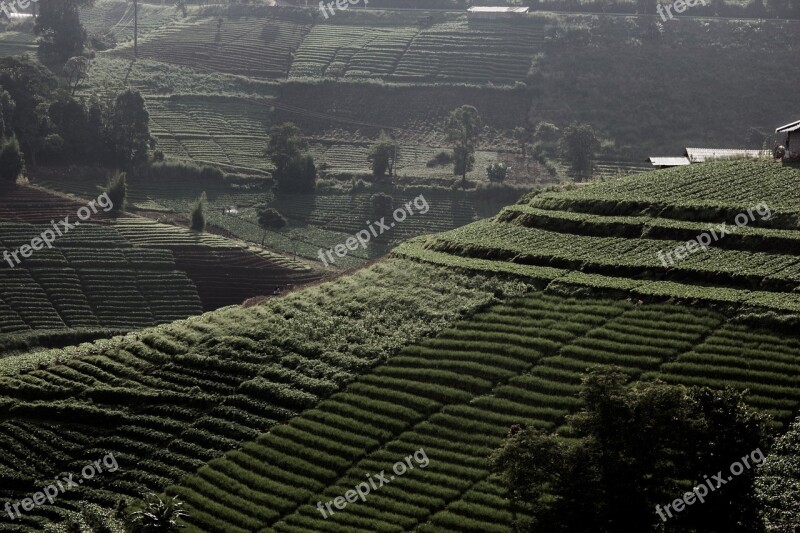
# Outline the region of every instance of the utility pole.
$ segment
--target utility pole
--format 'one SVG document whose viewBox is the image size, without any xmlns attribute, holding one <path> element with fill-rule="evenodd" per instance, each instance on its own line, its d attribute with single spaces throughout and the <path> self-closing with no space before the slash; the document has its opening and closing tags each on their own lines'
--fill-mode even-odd
<svg viewBox="0 0 800 533">
<path fill-rule="evenodd" d="M 134 57 L 138 59 L 138 0 L 133 0 L 134 4 Z"/>
</svg>

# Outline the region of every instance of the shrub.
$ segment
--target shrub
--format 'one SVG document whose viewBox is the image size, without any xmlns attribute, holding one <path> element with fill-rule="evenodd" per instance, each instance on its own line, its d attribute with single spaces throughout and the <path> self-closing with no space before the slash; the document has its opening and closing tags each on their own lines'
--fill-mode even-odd
<svg viewBox="0 0 800 533">
<path fill-rule="evenodd" d="M 127 193 L 127 174 L 116 172 L 110 179 L 106 188 L 106 192 L 112 204 L 111 214 L 115 216 L 122 212 L 124 210 Z"/>
<path fill-rule="evenodd" d="M 193 231 L 204 232 L 206 225 L 206 215 L 205 211 L 207 206 L 207 196 L 205 190 L 194 204 L 191 211 L 191 222 L 190 227 Z"/>
<path fill-rule="evenodd" d="M 449 165 L 453 163 L 453 156 L 451 152 L 445 151 L 441 151 L 426 163 L 426 167 L 430 168 L 438 166 L 445 166 Z"/>
<path fill-rule="evenodd" d="M 508 165 L 504 163 L 500 162 L 492 162 L 486 168 L 488 180 L 493 183 L 500 183 L 504 182 L 507 176 L 508 170 Z"/>
</svg>

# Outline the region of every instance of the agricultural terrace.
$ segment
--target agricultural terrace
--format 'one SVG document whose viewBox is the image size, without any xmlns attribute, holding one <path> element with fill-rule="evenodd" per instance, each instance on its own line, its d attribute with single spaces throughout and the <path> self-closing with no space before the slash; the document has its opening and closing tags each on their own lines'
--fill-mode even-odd
<svg viewBox="0 0 800 533">
<path fill-rule="evenodd" d="M 215 460 L 167 492 L 190 503 L 189 531 L 240 533 L 249 531 L 290 532 L 322 531 L 339 532 L 509 532 L 513 517 L 502 485 L 489 471 L 488 456 L 501 445 L 511 425 L 520 424 L 556 431 L 566 415 L 581 407 L 577 392 L 587 368 L 594 365 L 616 365 L 638 379 L 662 378 L 674 382 L 751 389 L 750 401 L 772 413 L 778 426 L 789 420 L 799 404 L 800 337 L 735 324 L 721 314 L 706 309 L 664 304 L 638 304 L 623 300 L 572 298 L 535 291 L 524 298 L 510 298 L 411 346 L 313 408 Z M 370 495 L 366 503 L 356 502 L 324 519 L 315 503 L 329 501 L 397 460 L 422 447 L 431 461 L 426 470 L 413 469 Z"/>
<path fill-rule="evenodd" d="M 110 508 L 122 496 L 138 497 L 146 489 L 158 492 L 206 464 L 331 395 L 358 374 L 396 354 L 403 346 L 454 325 L 455 321 L 494 300 L 496 295 L 519 294 L 524 288 L 520 283 L 446 273 L 439 269 L 400 260 L 393 261 L 250 308 L 228 308 L 189 319 L 74 348 L 33 353 L 0 362 L 0 401 L 6 413 L 0 426 L 0 445 L 5 452 L 0 460 L 0 499 L 14 502 L 56 472 L 76 472 L 101 449 L 114 453 L 121 469 L 62 495 L 53 506 L 45 505 L 16 523 L 0 520 L 0 531 L 40 532 L 45 521 L 58 522 L 87 500 Z"/>
<path fill-rule="evenodd" d="M 696 165 L 646 173 L 570 190 L 532 195 L 528 202 L 508 207 L 493 220 L 483 221 L 403 247 L 398 253 L 442 263 L 472 265 L 479 271 L 485 265 L 494 270 L 524 271 L 570 285 L 629 290 L 636 295 L 708 301 L 747 308 L 762 307 L 789 312 L 800 311 L 798 243 L 796 197 L 800 171 L 771 162 L 734 161 Z M 736 215 L 763 202 L 769 207 L 772 216 L 768 221 L 756 216 L 754 221 L 715 242 L 709 249 L 665 266 L 658 253 L 672 250 L 723 221 L 732 226 Z"/>
<path fill-rule="evenodd" d="M 790 320 L 800 309 L 793 258 L 797 215 L 791 200 L 800 179 L 800 171 L 769 163 L 733 161 L 655 172 L 565 191 L 534 194 L 494 218 L 439 235 L 411 240 L 378 265 L 248 308 L 230 308 L 79 347 L 33 353 L 3 361 L 0 400 L 8 414 L 0 427 L 0 443 L 10 452 L 0 465 L 0 498 L 17 500 L 54 472 L 76 470 L 100 450 L 113 451 L 122 468 L 28 515 L 19 526 L 0 521 L 0 531 L 38 531 L 45 519 L 59 521 L 86 501 L 113 508 L 118 498 L 152 490 L 180 496 L 190 506 L 189 531 L 223 533 L 333 531 L 509 532 L 513 517 L 503 487 L 489 471 L 488 456 L 502 443 L 511 425 L 520 423 L 551 430 L 562 427 L 565 415 L 580 409 L 579 384 L 589 366 L 614 364 L 636 379 L 747 390 L 746 401 L 772 415 L 772 429 L 781 431 L 800 407 L 800 337 Z M 684 262 L 664 272 L 650 255 L 659 246 L 672 247 L 699 229 L 761 202 L 774 202 L 770 224 L 757 223 L 723 239 L 707 252 L 713 259 Z M 368 506 L 356 503 L 324 520 L 316 507 L 420 447 L 429 455 L 430 467 L 411 471 L 370 496 Z M 615 202 L 619 190 L 632 191 Z"/>
<path fill-rule="evenodd" d="M 146 36 L 139 45 L 139 57 L 193 68 L 209 72 L 218 72 L 258 78 L 285 78 L 289 71 L 293 53 L 299 46 L 310 27 L 304 16 L 284 13 L 274 17 L 190 17 L 162 27 Z M 133 51 L 131 42 L 110 51 L 112 56 L 132 58 Z"/>
<path fill-rule="evenodd" d="M 93 5 L 80 7 L 80 16 L 81 22 L 91 38 L 107 44 L 120 43 L 133 40 L 134 28 L 134 8 L 133 3 L 122 0 L 97 0 Z M 180 11 L 173 5 L 168 5 L 140 2 L 138 8 L 138 30 L 140 38 L 154 31 L 159 29 L 180 18 Z"/>
<path fill-rule="evenodd" d="M 54 247 L 35 252 L 13 270 L 5 260 L 0 267 L 0 331 L 4 335 L 0 353 L 42 343 L 58 345 L 76 340 L 75 335 L 98 336 L 103 332 L 121 332 L 166 323 L 227 305 L 237 304 L 251 297 L 269 293 L 278 285 L 297 284 L 318 279 L 320 274 L 306 266 L 256 247 L 214 235 L 198 235 L 183 229 L 128 215 L 112 221 L 102 210 L 90 220 L 55 240 Z M 76 211 L 86 204 L 30 187 L 18 187 L 0 200 L 0 250 L 17 250 L 50 226 L 50 220 L 61 220 L 69 214 L 74 221 Z"/>
<path fill-rule="evenodd" d="M 533 57 L 543 44 L 544 24 L 539 20 L 505 21 L 498 22 L 470 21 L 463 17 L 424 28 L 417 26 L 358 26 L 355 19 L 345 19 L 349 24 L 339 25 L 335 16 L 329 21 L 318 21 L 305 38 L 295 55 L 289 77 L 334 78 L 374 78 L 398 82 L 494 84 L 501 85 L 526 81 Z M 369 23 L 367 17 L 358 17 L 364 22 Z"/>
<path fill-rule="evenodd" d="M 317 262 L 319 249 L 327 250 L 366 228 L 367 222 L 377 220 L 371 197 L 381 191 L 391 195 L 395 209 L 423 194 L 431 208 L 427 213 L 410 216 L 390 232 L 370 241 L 365 249 L 360 248 L 337 260 L 336 268 L 351 268 L 382 256 L 407 239 L 428 233 L 446 231 L 472 222 L 480 218 L 493 216 L 506 204 L 515 200 L 519 193 L 511 191 L 498 195 L 485 191 L 456 191 L 432 188 L 399 188 L 381 187 L 347 192 L 338 189 L 310 194 L 281 194 L 265 188 L 260 180 L 250 180 L 240 184 L 210 180 L 191 182 L 176 180 L 130 180 L 128 188 L 128 208 L 155 218 L 183 223 L 192 203 L 205 191 L 209 202 L 207 217 L 210 224 L 236 238 L 260 245 L 263 238 L 266 247 L 279 253 Z M 98 181 L 86 175 L 59 176 L 42 175 L 33 179 L 38 184 L 88 199 L 97 196 Z M 259 204 L 274 207 L 286 217 L 289 223 L 283 230 L 264 232 L 257 222 Z M 238 209 L 236 214 L 225 213 L 231 207 Z"/>
</svg>

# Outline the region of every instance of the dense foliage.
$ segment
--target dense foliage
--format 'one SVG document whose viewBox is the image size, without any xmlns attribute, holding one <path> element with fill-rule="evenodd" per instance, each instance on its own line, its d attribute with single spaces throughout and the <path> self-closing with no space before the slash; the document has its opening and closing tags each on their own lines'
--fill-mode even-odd
<svg viewBox="0 0 800 533">
<path fill-rule="evenodd" d="M 742 403 L 742 395 L 733 391 L 715 392 L 708 389 L 691 389 L 660 383 L 628 384 L 629 377 L 620 372 L 596 368 L 583 382 L 580 395 L 585 404 L 581 411 L 568 417 L 564 433 L 570 436 L 569 441 L 536 428 L 513 427 L 506 445 L 494 455 L 494 465 L 505 481 L 513 505 L 522 516 L 530 516 L 517 525 L 517 531 L 587 532 L 656 531 L 667 517 L 662 507 L 685 493 L 685 479 L 697 484 L 718 471 L 729 472 L 730 465 L 765 445 L 765 420 Z M 666 531 L 738 531 L 751 533 L 759 530 L 760 518 L 753 490 L 755 466 L 720 490 L 725 494 L 712 494 L 700 505 L 689 507 L 664 526 Z M 662 519 L 653 509 L 661 509 Z"/>
<path fill-rule="evenodd" d="M 264 153 L 271 161 L 275 168 L 273 175 L 279 187 L 286 192 L 312 192 L 316 182 L 316 167 L 312 156 L 307 153 L 308 143 L 297 126 L 291 123 L 284 123 L 273 127 L 269 133 L 269 139 Z"/>
</svg>

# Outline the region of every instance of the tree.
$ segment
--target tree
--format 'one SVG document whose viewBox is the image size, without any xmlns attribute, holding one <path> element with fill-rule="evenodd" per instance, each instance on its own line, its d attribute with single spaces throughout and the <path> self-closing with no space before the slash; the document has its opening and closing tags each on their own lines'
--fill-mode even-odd
<svg viewBox="0 0 800 533">
<path fill-rule="evenodd" d="M 565 128 L 560 140 L 559 145 L 562 156 L 568 159 L 573 170 L 578 175 L 578 181 L 582 180 L 584 176 L 591 174 L 592 168 L 592 162 L 591 160 L 599 146 L 599 141 L 595 132 L 591 126 L 587 124 L 580 124 L 576 122 Z"/>
<path fill-rule="evenodd" d="M 19 176 L 25 169 L 24 159 L 17 137 L 12 137 L 3 140 L 2 145 L 0 145 L 0 184 L 14 184 Z"/>
<path fill-rule="evenodd" d="M 190 220 L 190 229 L 199 232 L 204 232 L 206 225 L 206 218 L 207 196 L 205 191 L 203 191 L 200 197 L 196 200 L 191 209 Z"/>
<path fill-rule="evenodd" d="M 398 155 L 397 143 L 388 135 L 382 130 L 379 137 L 368 153 L 368 160 L 371 164 L 373 176 L 378 177 L 385 176 L 388 169 L 389 175 L 394 175 L 394 170 L 396 159 Z"/>
<path fill-rule="evenodd" d="M 508 170 L 508 165 L 504 163 L 500 162 L 491 162 L 487 167 L 487 177 L 490 182 L 495 183 L 500 183 L 504 182 L 507 176 Z"/>
<path fill-rule="evenodd" d="M 568 418 L 565 433 L 569 439 L 534 428 L 513 427 L 505 444 L 492 458 L 493 466 L 506 482 L 514 510 L 530 518 L 517 521 L 518 531 L 545 531 L 553 533 L 609 533 L 623 531 L 663 531 L 663 521 L 657 512 L 687 492 L 684 480 L 691 480 L 696 487 L 718 471 L 728 472 L 731 464 L 760 447 L 766 433 L 766 417 L 751 410 L 742 402 L 742 393 L 676 386 L 657 382 L 628 383 L 629 377 L 621 372 L 606 368 L 592 370 L 582 384 L 581 397 L 586 407 Z M 681 531 L 705 532 L 732 531 L 752 533 L 758 531 L 757 506 L 753 497 L 754 470 L 750 469 L 725 484 L 725 488 L 707 495 L 704 504 L 686 508 L 669 521 Z"/>
<path fill-rule="evenodd" d="M 27 159 L 35 166 L 37 152 L 42 145 L 45 137 L 52 133 L 48 113 L 48 102 L 52 100 L 58 88 L 58 81 L 47 68 L 37 61 L 24 56 L 0 58 L 0 84 L 9 94 L 14 104 L 13 119 L 13 132 L 17 137 Z"/>
<path fill-rule="evenodd" d="M 534 133 L 533 157 L 543 164 L 549 159 L 555 157 L 558 151 L 558 143 L 561 136 L 560 129 L 551 123 L 542 121 L 537 124 Z"/>
<path fill-rule="evenodd" d="M 529 134 L 527 129 L 523 127 L 516 127 L 513 131 L 513 135 L 518 144 L 523 157 L 523 163 L 526 163 L 527 157 L 527 145 L 529 137 Z"/>
<path fill-rule="evenodd" d="M 53 130 L 61 137 L 63 146 L 62 153 L 57 154 L 58 160 L 80 164 L 97 161 L 97 153 L 99 147 L 95 143 L 89 127 L 89 122 L 86 108 L 82 103 L 73 98 L 64 95 L 49 106 L 48 114 Z"/>
<path fill-rule="evenodd" d="M 275 208 L 262 208 L 258 210 L 258 224 L 264 231 L 262 238 L 261 246 L 264 246 L 266 235 L 268 230 L 278 231 L 287 225 L 287 221 Z"/>
<path fill-rule="evenodd" d="M 138 91 L 127 90 L 119 95 L 116 100 L 110 122 L 110 136 L 113 147 L 114 162 L 117 167 L 126 170 L 147 161 L 149 149 L 152 143 L 152 139 L 149 128 L 149 114 L 146 108 L 144 100 Z"/>
<path fill-rule="evenodd" d="M 286 192 L 307 192 L 314 189 L 316 181 L 316 167 L 312 157 L 306 153 L 308 149 L 308 143 L 297 126 L 291 123 L 286 123 L 273 126 L 269 133 L 269 139 L 264 153 L 271 161 L 275 168 L 274 175 L 279 187 Z"/>
<path fill-rule="evenodd" d="M 16 104 L 8 91 L 2 90 L 0 93 L 0 112 L 2 112 L 2 128 L 0 128 L 0 136 L 8 136 L 12 135 L 14 124 L 14 119 L 16 108 Z"/>
<path fill-rule="evenodd" d="M 105 191 L 107 193 L 112 205 L 113 206 L 109 212 L 114 216 L 116 216 L 123 212 L 125 207 L 127 194 L 127 177 L 126 173 L 116 172 L 111 177 Z"/>
<path fill-rule="evenodd" d="M 165 499 L 155 494 L 147 494 L 144 501 L 145 509 L 130 514 L 130 528 L 132 533 L 173 533 L 184 527 L 178 521 L 191 515 L 183 509 L 183 504 L 176 496 L 170 499 Z"/>
<path fill-rule="evenodd" d="M 462 176 L 462 186 L 466 188 L 466 174 L 473 169 L 475 160 L 474 154 L 481 129 L 481 119 L 476 107 L 466 105 L 456 109 L 450 113 L 446 127 L 448 141 L 453 145 L 454 174 Z"/>
<path fill-rule="evenodd" d="M 773 533 L 795 533 L 800 530 L 800 418 L 796 418 L 787 432 L 776 440 L 763 466 L 759 469 L 756 480 L 756 492 L 764 508 L 764 517 L 767 530 Z"/>
<path fill-rule="evenodd" d="M 65 62 L 69 58 L 81 55 L 87 41 L 87 34 L 80 22 L 79 6 L 92 4 L 92 0 L 39 0 L 40 7 L 38 15 L 35 20 L 34 32 L 40 36 L 39 53 L 44 59 Z"/>
<path fill-rule="evenodd" d="M 74 95 L 80 82 L 88 76 L 91 64 L 88 58 L 81 56 L 76 56 L 69 59 L 65 64 L 63 68 L 63 73 L 68 85 L 71 89 L 71 95 Z"/>
</svg>

